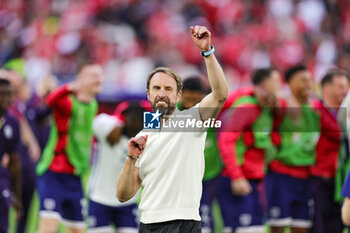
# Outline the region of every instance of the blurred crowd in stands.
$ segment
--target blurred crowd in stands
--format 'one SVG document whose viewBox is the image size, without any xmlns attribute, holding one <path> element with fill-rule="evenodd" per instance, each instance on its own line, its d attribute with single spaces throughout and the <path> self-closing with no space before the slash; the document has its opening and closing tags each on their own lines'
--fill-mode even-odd
<svg viewBox="0 0 350 233">
<path fill-rule="evenodd" d="M 273 66 L 283 71 L 292 65 L 303 63 L 311 70 L 317 82 L 328 68 L 335 65 L 349 72 L 350 66 L 350 2 L 346 0 L 182 0 L 175 1 L 167 0 L 91 0 L 87 1 L 79 0 L 2 0 L 0 6 L 0 67 L 14 58 L 22 58 L 25 62 L 25 75 L 30 84 L 34 86 L 47 76 L 53 74 L 62 83 L 72 80 L 80 64 L 88 60 L 101 64 L 104 68 L 105 78 L 101 98 L 107 99 L 124 98 L 130 96 L 144 96 L 145 85 L 144 80 L 147 74 L 156 66 L 170 66 L 179 72 L 184 78 L 204 73 L 204 68 L 200 54 L 193 46 L 187 31 L 190 25 L 205 25 L 214 33 L 213 43 L 230 85 L 230 89 L 249 83 L 249 75 L 253 68 Z"/>
</svg>

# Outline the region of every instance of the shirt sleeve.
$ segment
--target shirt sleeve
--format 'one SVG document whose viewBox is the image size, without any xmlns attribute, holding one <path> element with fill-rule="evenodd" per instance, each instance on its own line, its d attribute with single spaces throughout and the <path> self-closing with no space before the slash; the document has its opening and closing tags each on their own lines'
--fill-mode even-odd
<svg viewBox="0 0 350 233">
<path fill-rule="evenodd" d="M 93 130 L 94 134 L 98 140 L 105 140 L 108 135 L 112 132 L 115 127 L 120 126 L 121 128 L 122 124 L 123 123 L 114 116 L 108 115 L 104 113 L 102 113 L 95 117 L 93 121 Z"/>
<path fill-rule="evenodd" d="M 72 102 L 69 98 L 69 96 L 71 93 L 68 89 L 68 84 L 62 85 L 64 86 L 59 87 L 51 92 L 46 98 L 46 102 L 49 107 L 55 111 L 57 111 L 61 113 L 62 114 L 70 114 L 72 106 Z"/>
<path fill-rule="evenodd" d="M 183 110 L 184 111 L 179 111 L 174 114 L 175 115 L 179 114 L 179 116 L 177 119 L 191 120 L 189 121 L 195 120 L 195 122 L 201 121 L 204 122 L 201 118 L 199 109 L 200 111 L 199 103 L 189 109 Z M 194 126 L 196 127 L 192 129 L 195 133 L 200 133 L 197 135 L 203 135 L 201 134 L 206 133 L 208 128 L 203 126 L 202 127 L 198 127 Z M 186 131 L 186 128 L 183 129 Z"/>
<path fill-rule="evenodd" d="M 177 113 L 184 115 L 186 114 L 188 118 L 193 119 L 193 118 L 197 120 L 195 121 L 200 121 L 201 119 L 199 109 L 199 103 L 189 109 L 183 110 L 184 111 L 180 111 Z"/>
<path fill-rule="evenodd" d="M 238 161 L 237 146 L 237 142 L 246 129 L 250 127 L 259 114 L 260 110 L 256 107 L 248 106 L 243 105 L 239 107 L 234 109 L 228 109 L 226 113 L 226 118 L 223 127 L 224 127 L 219 134 L 218 141 L 219 150 L 225 167 L 225 169 L 231 179 L 234 180 L 245 177 L 241 169 L 241 166 Z M 225 116 L 222 117 L 225 118 Z"/>
</svg>

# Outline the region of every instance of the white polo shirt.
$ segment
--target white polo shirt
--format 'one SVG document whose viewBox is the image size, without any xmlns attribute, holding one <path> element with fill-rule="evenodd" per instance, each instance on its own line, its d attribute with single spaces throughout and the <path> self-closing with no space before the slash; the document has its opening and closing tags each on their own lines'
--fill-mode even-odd
<svg viewBox="0 0 350 233">
<path fill-rule="evenodd" d="M 141 215 L 141 222 L 147 224 L 175 220 L 200 220 L 199 209 L 200 201 L 202 193 L 202 180 L 204 172 L 204 151 L 206 135 L 206 131 L 196 132 L 183 132 L 180 128 L 177 132 L 146 132 L 143 131 L 138 134 L 143 135 L 147 134 L 148 138 L 145 149 L 137 161 L 135 166 L 139 168 L 139 175 L 142 181 L 141 186 L 143 188 L 139 208 Z M 197 106 L 188 110 L 181 111 L 181 115 L 189 114 L 200 120 L 199 110 Z"/>
<path fill-rule="evenodd" d="M 96 202 L 104 205 L 116 207 L 120 206 L 124 206 L 136 203 L 137 199 L 137 194 L 130 200 L 124 203 L 119 202 L 116 196 L 116 182 L 123 167 L 128 151 L 128 143 L 129 139 L 125 136 L 122 135 L 118 143 L 112 146 L 107 142 L 106 138 L 119 123 L 116 117 L 105 114 L 99 114 L 93 121 L 93 130 L 95 135 L 99 142 L 98 145 L 98 153 L 96 161 L 94 161 L 92 171 L 89 178 L 88 191 L 90 199 Z"/>
</svg>

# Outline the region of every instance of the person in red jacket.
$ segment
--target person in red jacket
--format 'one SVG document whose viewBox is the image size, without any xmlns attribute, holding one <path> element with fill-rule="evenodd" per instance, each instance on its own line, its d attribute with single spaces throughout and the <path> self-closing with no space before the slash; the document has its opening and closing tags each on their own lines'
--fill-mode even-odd
<svg viewBox="0 0 350 233">
<path fill-rule="evenodd" d="M 278 102 L 276 93 L 279 88 L 280 78 L 279 71 L 269 68 L 255 70 L 252 76 L 253 87 L 240 89 L 230 95 L 228 102 L 232 105 L 222 113 L 222 118 L 224 122 L 224 127 L 219 135 L 218 143 L 221 154 L 223 158 L 224 166 L 223 177 L 221 181 L 219 199 L 222 211 L 225 227 L 225 232 L 265 232 L 263 207 L 261 201 L 261 194 L 258 187 L 265 175 L 265 157 L 268 151 L 274 148 L 271 142 L 269 135 L 273 127 L 273 109 L 278 106 Z"/>
<path fill-rule="evenodd" d="M 341 133 L 340 128 L 337 122 L 337 111 L 346 95 L 349 88 L 349 81 L 346 73 L 337 69 L 333 69 L 328 71 L 321 81 L 323 100 L 315 100 L 314 105 L 315 109 L 320 113 L 321 119 L 321 134 L 316 149 L 316 162 L 310 169 L 310 187 L 315 209 L 313 219 L 313 226 L 311 230 L 312 233 L 325 233 L 330 232 L 335 233 L 339 233 L 343 232 L 343 225 L 341 221 L 341 204 L 334 201 L 335 177 L 339 152 L 341 144 Z"/>
<path fill-rule="evenodd" d="M 51 128 L 50 136 L 37 167 L 38 181 L 38 191 L 40 202 L 40 207 L 39 216 L 40 216 L 38 233 L 57 232 L 59 222 L 62 222 L 66 227 L 68 233 L 81 233 L 85 232 L 84 211 L 85 200 L 83 194 L 81 179 L 81 175 L 87 170 L 89 160 L 91 143 L 93 134 L 92 129 L 92 121 L 97 112 L 97 102 L 95 97 L 101 90 L 103 75 L 102 67 L 97 64 L 84 64 L 78 74 L 76 80 L 53 90 L 46 98 L 46 102 L 53 112 L 53 124 Z"/>
</svg>

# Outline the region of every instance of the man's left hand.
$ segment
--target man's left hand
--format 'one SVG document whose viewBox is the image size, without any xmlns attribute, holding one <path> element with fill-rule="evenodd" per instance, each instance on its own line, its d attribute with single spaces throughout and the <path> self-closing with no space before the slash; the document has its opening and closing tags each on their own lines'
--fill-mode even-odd
<svg viewBox="0 0 350 233">
<path fill-rule="evenodd" d="M 193 27 L 193 26 L 190 27 L 190 31 L 192 39 L 197 47 L 202 51 L 207 51 L 211 50 L 211 34 L 208 29 L 204 26 L 201 26 L 197 25 Z"/>
</svg>

